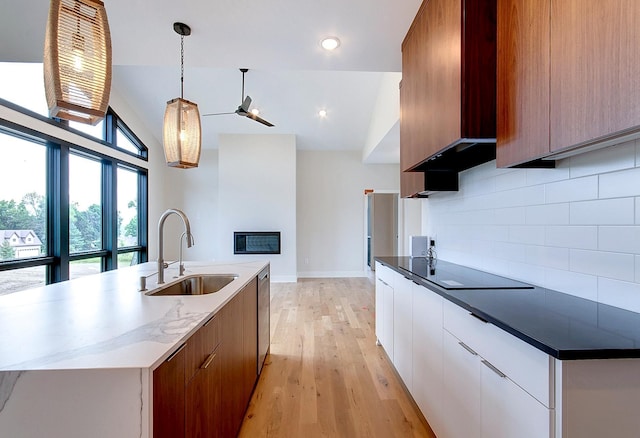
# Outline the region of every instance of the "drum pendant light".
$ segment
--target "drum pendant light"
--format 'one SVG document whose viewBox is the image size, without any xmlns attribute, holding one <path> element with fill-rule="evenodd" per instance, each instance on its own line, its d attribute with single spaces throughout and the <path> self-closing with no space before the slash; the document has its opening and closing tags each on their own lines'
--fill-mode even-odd
<svg viewBox="0 0 640 438">
<path fill-rule="evenodd" d="M 51 0 L 46 30 L 43 62 L 45 91 L 50 117 L 65 119 L 94 125 L 104 118 L 108 105 L 110 95 L 112 72 L 111 38 L 106 13 L 103 2 L 98 0 Z"/>
<path fill-rule="evenodd" d="M 164 117 L 163 138 L 164 149 L 167 165 L 171 167 L 186 168 L 198 167 L 201 149 L 201 131 L 200 116 L 197 104 L 184 99 L 184 37 L 191 34 L 191 30 L 188 25 L 181 23 L 174 23 L 173 28 L 181 37 L 181 97 L 168 101 Z"/>
</svg>

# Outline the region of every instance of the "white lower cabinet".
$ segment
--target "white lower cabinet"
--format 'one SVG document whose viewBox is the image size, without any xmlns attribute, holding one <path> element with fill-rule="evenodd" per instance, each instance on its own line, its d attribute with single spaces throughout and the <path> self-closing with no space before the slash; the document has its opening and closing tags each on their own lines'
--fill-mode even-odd
<svg viewBox="0 0 640 438">
<path fill-rule="evenodd" d="M 443 340 L 444 375 L 443 384 L 443 410 L 442 425 L 439 438 L 481 437 L 481 364 L 477 353 L 462 343 L 456 338 L 445 330 Z"/>
<path fill-rule="evenodd" d="M 417 284 L 412 284 L 412 294 L 413 298 L 412 315 L 413 336 L 412 343 L 412 375 L 413 379 L 411 393 L 415 401 L 425 417 L 429 419 L 429 423 L 436 435 L 440 436 L 442 428 L 440 420 L 442 416 L 443 378 L 443 301 L 442 297 Z"/>
<path fill-rule="evenodd" d="M 394 321 L 394 305 L 393 272 L 387 267 L 376 261 L 376 296 L 375 300 L 376 304 L 376 325 L 375 330 L 378 341 L 384 348 L 388 355 L 393 361 Z"/>
<path fill-rule="evenodd" d="M 438 437 L 529 438 L 548 438 L 553 436 L 552 410 L 543 405 L 516 384 L 490 362 L 482 357 L 469 346 L 445 330 L 444 339 L 444 385 L 443 410 L 445 414 L 442 430 Z"/>
<path fill-rule="evenodd" d="M 481 384 L 482 438 L 543 438 L 553 436 L 552 410 L 547 408 L 504 375 L 499 374 L 499 370 L 493 370 L 485 360 L 481 367 Z"/>
<path fill-rule="evenodd" d="M 640 359 L 578 360 L 558 360 L 425 287 L 414 283 L 392 269 L 376 263 L 376 335 L 408 389 L 438 438 L 561 438 L 640 437 L 640 416 L 636 413 L 640 402 Z"/>
<path fill-rule="evenodd" d="M 393 305 L 393 319 L 394 323 L 393 338 L 393 362 L 395 367 L 407 388 L 411 391 L 413 383 L 412 361 L 413 353 L 413 349 L 412 338 L 413 340 L 412 311 L 413 303 L 412 290 L 413 282 L 399 275 L 394 280 Z"/>
</svg>

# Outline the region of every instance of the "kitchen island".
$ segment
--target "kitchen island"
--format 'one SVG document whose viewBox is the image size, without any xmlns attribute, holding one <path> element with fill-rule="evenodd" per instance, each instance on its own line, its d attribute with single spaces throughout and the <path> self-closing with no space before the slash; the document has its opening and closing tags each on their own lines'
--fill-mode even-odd
<svg viewBox="0 0 640 438">
<path fill-rule="evenodd" d="M 569 437 L 623 437 L 640 436 L 640 420 L 635 409 L 640 403 L 640 314 L 509 279 L 440 260 L 433 262 L 405 257 L 376 257 L 376 336 L 427 420 L 438 437 L 464 437 L 468 436 L 552 438 Z"/>
<path fill-rule="evenodd" d="M 216 293 L 196 296 L 151 296 L 138 290 L 140 277 L 153 274 L 156 263 L 148 263 L 2 296 L 0 302 L 0 435 L 14 437 L 153 437 L 153 371 L 160 365 L 251 282 L 268 266 L 268 262 L 225 263 L 187 262 L 185 274 L 233 274 L 238 277 Z M 167 285 L 176 281 L 177 267 L 165 270 Z M 148 282 L 150 290 L 155 286 L 153 275 Z"/>
</svg>

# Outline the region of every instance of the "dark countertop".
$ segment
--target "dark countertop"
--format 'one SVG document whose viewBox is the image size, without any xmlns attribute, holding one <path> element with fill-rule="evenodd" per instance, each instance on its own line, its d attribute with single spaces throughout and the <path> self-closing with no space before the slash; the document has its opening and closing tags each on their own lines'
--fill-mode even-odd
<svg viewBox="0 0 640 438">
<path fill-rule="evenodd" d="M 640 358 L 640 314 L 556 291 L 538 287 L 527 289 L 463 289 L 447 290 L 425 279 L 428 275 L 419 269 L 408 270 L 410 257 L 376 257 L 375 260 L 471 312 L 517 337 L 522 340 L 560 360 L 630 358 Z M 436 269 L 475 271 L 480 277 L 486 273 L 443 261 L 437 260 Z"/>
</svg>

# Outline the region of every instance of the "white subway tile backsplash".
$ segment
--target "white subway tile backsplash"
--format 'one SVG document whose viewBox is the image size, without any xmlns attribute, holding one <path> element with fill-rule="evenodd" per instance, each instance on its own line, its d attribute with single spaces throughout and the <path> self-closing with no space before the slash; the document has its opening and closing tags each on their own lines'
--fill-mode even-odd
<svg viewBox="0 0 640 438">
<path fill-rule="evenodd" d="M 559 160 L 556 164 L 556 168 L 552 169 L 525 169 L 526 181 L 528 186 L 543 184 L 570 179 L 570 169 L 567 163 L 567 160 Z"/>
<path fill-rule="evenodd" d="M 560 204 L 549 204 L 526 207 L 526 223 L 534 225 L 569 225 L 569 203 L 562 203 Z"/>
<path fill-rule="evenodd" d="M 526 173 L 513 169 L 512 171 L 499 175 L 495 176 L 495 190 L 498 191 L 511 190 L 517 188 L 523 187 L 527 185 L 526 177 Z"/>
<path fill-rule="evenodd" d="M 602 199 L 608 198 L 629 197 L 640 196 L 640 168 L 636 168 L 628 170 L 599 175 L 599 197 Z"/>
<path fill-rule="evenodd" d="M 565 270 L 569 270 L 569 249 L 567 248 L 539 246 L 526 246 L 526 263 L 533 265 L 560 269 Z"/>
<path fill-rule="evenodd" d="M 562 269 L 547 268 L 545 271 L 545 278 L 544 287 L 587 299 L 593 300 L 597 300 L 598 290 L 598 277 L 591 275 L 567 271 Z"/>
<path fill-rule="evenodd" d="M 546 203 L 556 203 L 578 201 L 589 200 L 598 198 L 598 176 L 596 176 L 573 179 L 547 184 L 545 186 L 545 195 Z"/>
<path fill-rule="evenodd" d="M 509 242 L 515 243 L 535 245 L 544 245 L 545 237 L 545 229 L 543 226 L 525 225 L 524 226 L 518 225 L 508 227 L 509 232 L 508 236 Z"/>
<path fill-rule="evenodd" d="M 570 223 L 573 225 L 629 225 L 634 224 L 635 218 L 635 206 L 633 198 L 620 198 L 618 199 L 610 199 L 590 201 L 576 202 L 571 203 L 570 208 Z"/>
<path fill-rule="evenodd" d="M 634 281 L 635 277 L 635 264 L 634 255 L 620 253 L 571 249 L 570 252 L 570 262 L 569 266 L 571 271 L 615 279 L 629 281 Z"/>
<path fill-rule="evenodd" d="M 607 251 L 629 253 L 636 253 L 640 252 L 640 226 L 600 226 L 598 233 L 598 249 L 602 251 Z"/>
<path fill-rule="evenodd" d="M 438 236 L 438 254 L 439 258 L 545 287 L 588 299 L 599 301 L 640 312 L 640 140 L 556 161 L 556 169 L 496 169 L 493 161 L 459 173 L 461 190 L 456 193 L 439 193 L 424 201 L 422 229 Z"/>
<path fill-rule="evenodd" d="M 640 284 L 614 280 L 606 278 L 598 278 L 598 297 L 597 301 L 617 307 L 621 307 L 636 312 L 640 312 Z"/>
<path fill-rule="evenodd" d="M 509 261 L 514 261 L 518 262 L 525 263 L 527 259 L 526 250 L 527 246 L 526 245 L 507 242 L 494 242 L 489 249 L 491 250 L 490 254 L 495 258 Z"/>
<path fill-rule="evenodd" d="M 582 154 L 574 156 L 568 159 L 570 166 L 570 173 L 571 179 L 588 175 L 593 175 L 625 169 L 629 169 L 635 167 L 635 141 L 630 141 L 625 143 L 594 151 L 588 154 Z"/>
<path fill-rule="evenodd" d="M 535 285 L 541 286 L 544 282 L 545 272 L 543 267 L 515 262 L 508 262 L 508 269 L 506 276 L 514 279 Z"/>
<path fill-rule="evenodd" d="M 526 222 L 526 207 L 513 207 L 509 208 L 502 208 L 494 210 L 494 223 L 498 225 L 524 225 Z"/>
<path fill-rule="evenodd" d="M 589 249 L 596 250 L 598 243 L 598 228 L 595 226 L 547 226 L 545 229 L 545 245 L 549 246 L 570 248 L 577 249 Z"/>
</svg>

